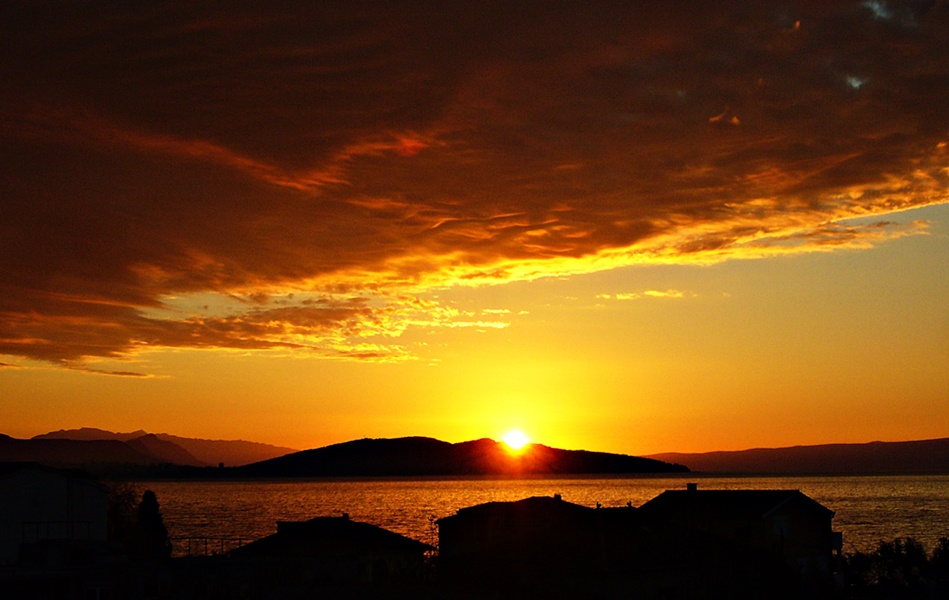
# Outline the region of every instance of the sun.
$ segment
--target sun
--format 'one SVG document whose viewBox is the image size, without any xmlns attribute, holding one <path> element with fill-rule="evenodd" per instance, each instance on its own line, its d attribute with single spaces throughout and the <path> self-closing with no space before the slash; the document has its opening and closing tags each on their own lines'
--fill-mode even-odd
<svg viewBox="0 0 949 600">
<path fill-rule="evenodd" d="M 512 429 L 505 433 L 501 440 L 512 450 L 520 450 L 530 442 L 530 438 L 522 431 L 518 429 Z"/>
</svg>

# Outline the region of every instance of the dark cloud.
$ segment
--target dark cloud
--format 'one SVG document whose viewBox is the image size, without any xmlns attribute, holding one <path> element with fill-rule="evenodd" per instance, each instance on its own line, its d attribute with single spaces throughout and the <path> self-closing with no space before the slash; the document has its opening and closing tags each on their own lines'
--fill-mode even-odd
<svg viewBox="0 0 949 600">
<path fill-rule="evenodd" d="M 120 356 L 147 347 L 316 348 L 326 354 L 364 358 L 402 355 L 405 349 L 369 338 L 391 339 L 410 322 L 446 325 L 452 320 L 436 306 L 408 310 L 397 293 L 433 286 L 594 270 L 634 260 L 687 260 L 870 243 L 906 233 L 906 228 L 837 226 L 836 221 L 946 201 L 949 184 L 949 6 L 942 2 L 859 2 L 452 3 L 449 7 L 421 2 L 310 3 L 272 8 L 255 3 L 6 3 L 0 11 L 0 65 L 5 81 L 0 97 L 0 353 L 71 363 L 86 357 Z M 225 314 L 154 315 L 175 304 L 172 298 L 207 293 L 261 297 L 264 303 Z M 289 290 L 327 294 L 332 306 L 274 305 L 271 297 Z"/>
</svg>

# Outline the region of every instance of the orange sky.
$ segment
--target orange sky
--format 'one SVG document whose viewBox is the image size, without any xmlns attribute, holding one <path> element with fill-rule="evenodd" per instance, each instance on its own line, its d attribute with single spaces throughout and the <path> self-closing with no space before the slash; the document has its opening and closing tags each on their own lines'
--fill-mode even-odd
<svg viewBox="0 0 949 600">
<path fill-rule="evenodd" d="M 8 2 L 0 9 L 1 69 L 0 110 L 0 432 L 19 437 L 80 426 L 256 440 L 305 449 L 355 438 L 424 435 L 452 441 L 499 436 L 515 425 L 546 445 L 638 454 L 949 436 L 949 48 L 949 6 L 882 1 L 826 3 L 454 3 L 435 12 L 415 2 L 283 6 L 231 5 L 226 12 L 191 1 L 109 8 L 71 3 Z"/>
</svg>

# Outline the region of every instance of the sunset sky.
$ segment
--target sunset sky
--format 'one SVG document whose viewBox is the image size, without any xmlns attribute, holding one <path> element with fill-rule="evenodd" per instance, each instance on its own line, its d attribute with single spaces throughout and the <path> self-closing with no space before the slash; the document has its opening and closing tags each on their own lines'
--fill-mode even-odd
<svg viewBox="0 0 949 600">
<path fill-rule="evenodd" d="M 545 445 L 638 454 L 949 437 L 949 3 L 944 1 L 750 2 L 162 2 L 13 2 L 0 7 L 0 432 L 17 437 L 82 426 L 259 441 L 305 449 L 362 437 L 430 436 L 453 442 L 501 435 L 514 426 Z"/>
</svg>

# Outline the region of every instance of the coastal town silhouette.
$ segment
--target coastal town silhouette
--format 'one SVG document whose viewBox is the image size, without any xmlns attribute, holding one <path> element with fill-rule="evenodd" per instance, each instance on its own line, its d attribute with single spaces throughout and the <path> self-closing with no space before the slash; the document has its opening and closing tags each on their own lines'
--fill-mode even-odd
<svg viewBox="0 0 949 600">
<path fill-rule="evenodd" d="M 140 493 L 130 483 L 103 483 L 82 470 L 54 468 L 33 463 L 1 463 L 0 474 L 0 586 L 4 598 L 132 599 L 223 598 L 626 598 L 942 598 L 949 588 L 949 539 L 943 539 L 931 555 L 913 539 L 882 541 L 877 552 L 844 554 L 842 536 L 832 528 L 834 511 L 797 490 L 706 489 L 695 482 L 662 493 L 639 506 L 591 507 L 573 503 L 558 494 L 468 506 L 432 522 L 433 539 L 426 543 L 341 514 L 276 522 L 276 533 L 254 540 L 171 540 L 163 522 L 159 499 L 151 489 Z"/>
</svg>

